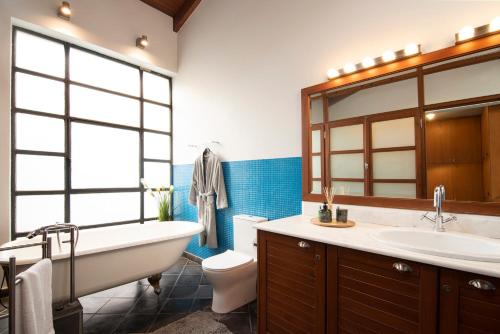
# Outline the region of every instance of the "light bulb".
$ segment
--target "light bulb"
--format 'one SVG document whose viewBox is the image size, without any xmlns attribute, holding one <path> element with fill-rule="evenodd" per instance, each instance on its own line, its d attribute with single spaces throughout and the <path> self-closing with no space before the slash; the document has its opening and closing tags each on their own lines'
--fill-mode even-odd
<svg viewBox="0 0 500 334">
<path fill-rule="evenodd" d="M 458 34 L 458 40 L 461 41 L 469 39 L 473 37 L 474 37 L 474 28 L 471 26 L 466 26 L 461 29 L 460 30 Z"/>
<path fill-rule="evenodd" d="M 494 32 L 500 30 L 500 16 L 498 17 L 493 18 L 489 24 L 489 32 Z"/>
<path fill-rule="evenodd" d="M 430 121 L 434 119 L 435 118 L 435 114 L 433 113 L 427 113 L 425 117 L 426 117 L 426 119 Z"/>
<path fill-rule="evenodd" d="M 334 69 L 329 69 L 327 72 L 327 76 L 330 80 L 331 79 L 335 78 L 339 76 L 339 74 L 338 70 Z"/>
<path fill-rule="evenodd" d="M 355 65 L 351 63 L 348 63 L 344 65 L 343 69 L 344 73 L 351 73 L 355 71 L 356 71 L 356 67 Z"/>
<path fill-rule="evenodd" d="M 368 68 L 374 66 L 375 64 L 375 60 L 374 62 L 373 58 L 369 57 L 365 57 L 362 61 L 362 65 L 364 68 Z"/>
<path fill-rule="evenodd" d="M 61 5 L 59 6 L 58 11 L 58 16 L 67 20 L 69 20 L 72 14 L 70 5 L 67 1 L 63 1 Z"/>
<path fill-rule="evenodd" d="M 417 54 L 419 51 L 418 45 L 414 43 L 410 43 L 405 47 L 404 52 L 406 56 L 409 56 Z"/>
<path fill-rule="evenodd" d="M 149 43 L 146 35 L 142 35 L 142 36 L 137 38 L 136 41 L 136 46 L 139 48 L 143 49 L 148 46 Z"/>
<path fill-rule="evenodd" d="M 395 60 L 396 56 L 394 52 L 390 50 L 383 52 L 382 58 L 384 62 L 389 62 Z"/>
</svg>

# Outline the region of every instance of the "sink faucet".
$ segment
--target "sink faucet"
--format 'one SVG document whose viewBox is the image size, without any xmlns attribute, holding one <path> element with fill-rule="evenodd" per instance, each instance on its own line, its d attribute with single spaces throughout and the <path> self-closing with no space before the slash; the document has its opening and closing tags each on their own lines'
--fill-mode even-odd
<svg viewBox="0 0 500 334">
<path fill-rule="evenodd" d="M 429 217 L 429 212 L 424 214 L 421 219 L 426 219 L 434 224 L 434 231 L 439 232 L 444 232 L 445 230 L 444 225 L 449 222 L 458 220 L 455 216 L 451 216 L 445 219 L 443 215 L 442 205 L 445 198 L 445 189 L 444 185 L 437 185 L 434 190 L 434 206 L 436 209 L 436 213 L 434 217 Z"/>
</svg>

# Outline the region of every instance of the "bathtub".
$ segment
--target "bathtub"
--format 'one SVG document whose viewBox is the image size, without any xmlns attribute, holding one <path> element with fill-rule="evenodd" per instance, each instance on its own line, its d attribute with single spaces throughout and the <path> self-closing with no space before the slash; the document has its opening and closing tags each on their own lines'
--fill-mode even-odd
<svg viewBox="0 0 500 334">
<path fill-rule="evenodd" d="M 171 222 L 147 222 L 143 224 L 132 224 L 81 230 L 79 239 L 75 252 L 75 291 L 77 297 L 86 295 L 151 276 L 163 272 L 175 263 L 182 254 L 192 237 L 203 230 L 202 224 L 180 221 Z M 51 234 L 52 238 L 53 282 L 53 302 L 65 301 L 69 299 L 69 243 L 64 243 L 60 249 L 55 234 Z M 8 260 L 11 255 L 16 256 L 17 272 L 21 272 L 41 258 L 41 246 L 0 252 L 0 264 L 8 264 Z M 1 246 L 9 246 L 41 241 L 41 235 L 32 239 L 20 238 Z M 61 240 L 69 240 L 69 234 L 61 234 Z"/>
</svg>

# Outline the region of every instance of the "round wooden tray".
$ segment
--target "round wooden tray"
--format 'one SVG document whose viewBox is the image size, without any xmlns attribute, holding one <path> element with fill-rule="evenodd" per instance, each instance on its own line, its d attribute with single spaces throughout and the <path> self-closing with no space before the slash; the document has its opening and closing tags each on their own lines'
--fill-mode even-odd
<svg viewBox="0 0 500 334">
<path fill-rule="evenodd" d="M 346 228 L 355 226 L 355 222 L 351 220 L 347 220 L 347 222 L 338 222 L 335 220 L 330 223 L 324 223 L 319 221 L 319 218 L 316 217 L 311 219 L 311 223 L 315 225 L 327 227 L 342 228 Z"/>
</svg>

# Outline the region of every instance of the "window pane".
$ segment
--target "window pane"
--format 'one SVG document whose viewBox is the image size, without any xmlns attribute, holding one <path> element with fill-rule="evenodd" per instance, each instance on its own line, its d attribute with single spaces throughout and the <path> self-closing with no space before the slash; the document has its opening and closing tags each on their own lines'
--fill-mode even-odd
<svg viewBox="0 0 500 334">
<path fill-rule="evenodd" d="M 17 155 L 16 159 L 16 186 L 17 190 L 64 190 L 64 158 L 60 157 L 27 155 Z"/>
<path fill-rule="evenodd" d="M 144 195 L 144 217 L 147 218 L 151 218 L 158 217 L 158 203 L 156 199 L 150 194 L 146 192 Z"/>
<path fill-rule="evenodd" d="M 15 116 L 16 118 L 16 148 L 18 149 L 42 151 L 57 152 L 64 152 L 64 121 L 60 119 L 17 113 Z"/>
<path fill-rule="evenodd" d="M 363 149 L 364 143 L 363 124 L 358 124 L 349 126 L 335 127 L 330 129 L 330 148 L 332 151 L 349 150 Z"/>
<path fill-rule="evenodd" d="M 103 92 L 74 85 L 70 86 L 70 111 L 71 115 L 76 117 L 113 123 L 138 127 L 140 126 L 140 102 L 137 100 Z"/>
<path fill-rule="evenodd" d="M 115 193 L 93 194 L 83 194 L 71 195 L 71 223 L 81 226 L 100 224 L 124 221 L 140 219 L 140 193 Z"/>
<path fill-rule="evenodd" d="M 413 183 L 373 183 L 373 192 L 374 196 L 382 197 L 405 198 L 416 198 L 416 185 Z"/>
<path fill-rule="evenodd" d="M 140 96 L 139 70 L 136 68 L 83 51 L 71 47 L 70 52 L 70 76 L 71 80 L 111 90 L 135 96 Z"/>
<path fill-rule="evenodd" d="M 372 147 L 375 148 L 400 147 L 405 146 L 415 146 L 415 130 L 414 117 L 407 117 L 409 118 L 404 118 L 386 121 L 376 122 L 372 123 Z"/>
<path fill-rule="evenodd" d="M 311 193 L 314 194 L 322 194 L 322 190 L 321 181 L 313 181 L 312 184 L 312 189 Z"/>
<path fill-rule="evenodd" d="M 321 153 L 321 131 L 319 130 L 316 130 L 312 131 L 312 153 Z"/>
<path fill-rule="evenodd" d="M 168 186 L 170 185 L 170 164 L 168 163 L 144 162 L 144 177 L 146 182 L 149 187 L 153 187 Z"/>
<path fill-rule="evenodd" d="M 65 105 L 64 94 L 64 84 L 61 82 L 47 79 L 22 73 L 16 73 L 15 77 L 16 83 L 15 82 L 16 95 L 15 106 L 19 108 L 57 114 L 64 114 Z"/>
<path fill-rule="evenodd" d="M 157 75 L 152 74 L 147 72 L 143 72 L 143 80 L 144 98 L 147 99 L 167 104 L 170 104 L 170 81 L 167 79 Z"/>
<path fill-rule="evenodd" d="M 170 121 L 170 109 L 166 107 L 161 106 L 145 102 L 144 105 L 144 128 L 168 132 L 171 130 Z"/>
<path fill-rule="evenodd" d="M 416 179 L 415 156 L 415 150 L 410 150 L 408 151 L 383 152 L 373 153 L 373 179 Z"/>
<path fill-rule="evenodd" d="M 310 122 L 311 124 L 315 124 L 322 123 L 323 121 L 323 99 L 322 95 L 317 97 L 311 97 L 310 102 Z"/>
<path fill-rule="evenodd" d="M 313 156 L 312 159 L 312 178 L 321 178 L 321 157 L 319 156 Z"/>
<path fill-rule="evenodd" d="M 331 174 L 333 178 L 364 178 L 364 153 L 354 154 L 337 154 L 331 155 Z"/>
<path fill-rule="evenodd" d="M 139 136 L 138 132 L 107 127 L 73 123 L 72 126 L 72 188 L 96 188 L 119 187 L 138 187 L 139 181 Z"/>
<path fill-rule="evenodd" d="M 362 182 L 351 182 L 337 181 L 333 181 L 332 183 L 332 187 L 334 187 L 334 191 L 336 195 L 341 195 L 360 196 L 364 196 L 364 183 Z"/>
<path fill-rule="evenodd" d="M 64 222 L 64 195 L 38 195 L 36 196 L 18 196 L 16 199 L 16 232 L 28 232 L 33 230 L 42 226 L 54 224 L 57 222 Z"/>
<path fill-rule="evenodd" d="M 64 47 L 62 44 L 30 34 L 20 31 L 16 31 L 16 66 L 19 67 L 59 77 L 64 77 L 65 73 L 65 62 Z"/>
<path fill-rule="evenodd" d="M 170 160 L 170 136 L 152 133 L 144 132 L 144 158 Z"/>
</svg>

